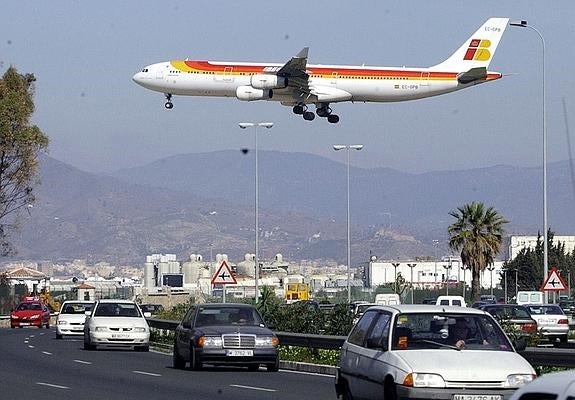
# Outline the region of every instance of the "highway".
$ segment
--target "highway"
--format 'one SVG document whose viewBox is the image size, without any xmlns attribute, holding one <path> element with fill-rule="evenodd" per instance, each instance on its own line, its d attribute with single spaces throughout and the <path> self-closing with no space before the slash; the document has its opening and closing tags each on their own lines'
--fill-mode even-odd
<svg viewBox="0 0 575 400">
<path fill-rule="evenodd" d="M 24 328 L 20 329 L 0 329 L 0 379 L 3 383 L 0 392 L 0 399 L 35 398 L 46 400 L 97 400 L 151 400 L 155 399 L 168 400 L 174 399 L 199 400 L 245 400 L 272 399 L 276 400 L 299 399 L 335 399 L 334 380 L 333 376 L 322 375 L 280 370 L 276 373 L 267 373 L 264 368 L 254 372 L 239 368 L 216 368 L 207 366 L 203 371 L 173 370 L 171 355 L 154 352 L 145 353 L 114 349 L 110 350 L 84 351 L 82 337 L 56 340 L 53 329 Z"/>
</svg>

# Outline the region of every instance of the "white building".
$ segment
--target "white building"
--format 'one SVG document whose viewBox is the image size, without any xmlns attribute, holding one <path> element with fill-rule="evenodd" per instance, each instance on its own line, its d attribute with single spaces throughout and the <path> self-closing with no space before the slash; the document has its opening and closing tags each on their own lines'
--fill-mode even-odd
<svg viewBox="0 0 575 400">
<path fill-rule="evenodd" d="M 522 249 L 527 248 L 534 250 L 537 244 L 537 236 L 513 235 L 509 236 L 508 257 L 509 260 L 513 260 L 519 253 Z M 554 236 L 552 241 L 554 245 L 558 245 L 560 243 L 564 244 L 566 253 L 571 253 L 575 248 L 575 236 Z M 541 240 L 543 240 L 543 236 L 541 236 Z"/>
<path fill-rule="evenodd" d="M 400 274 L 407 282 L 411 282 L 415 288 L 424 289 L 442 288 L 446 282 L 454 283 L 465 282 L 467 286 L 471 286 L 472 275 L 469 269 L 465 269 L 459 259 L 452 257 L 445 257 L 440 261 L 373 261 L 369 263 L 365 270 L 365 274 L 364 281 L 366 286 L 372 288 L 381 285 L 389 284 L 396 281 L 396 276 Z M 500 273 L 503 266 L 503 262 L 497 261 L 483 272 L 481 279 L 481 286 L 484 288 L 496 287 L 501 285 L 500 278 Z"/>
</svg>

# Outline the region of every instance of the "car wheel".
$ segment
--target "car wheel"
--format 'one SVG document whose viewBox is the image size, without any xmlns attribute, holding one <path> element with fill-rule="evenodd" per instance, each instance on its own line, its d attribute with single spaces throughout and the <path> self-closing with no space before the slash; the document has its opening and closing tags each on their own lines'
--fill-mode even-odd
<svg viewBox="0 0 575 400">
<path fill-rule="evenodd" d="M 56 338 L 57 340 L 61 340 L 63 337 L 62 335 L 58 334 L 56 334 Z"/>
<path fill-rule="evenodd" d="M 560 336 L 559 339 L 561 344 L 566 344 L 568 341 L 568 335 L 562 335 L 564 336 Z"/>
<path fill-rule="evenodd" d="M 149 352 L 149 346 L 145 345 L 147 346 L 135 346 L 134 350 L 140 352 Z"/>
<path fill-rule="evenodd" d="M 384 385 L 384 399 L 387 400 L 397 400 L 397 395 L 396 386 L 392 379 L 387 379 Z"/>
<path fill-rule="evenodd" d="M 192 370 L 201 370 L 203 365 L 202 364 L 201 357 L 197 355 L 196 354 L 194 348 L 192 347 L 190 352 L 191 354 L 191 358 L 190 356 L 191 361 L 190 362 Z"/>
<path fill-rule="evenodd" d="M 185 359 L 181 357 L 178 351 L 175 343 L 174 342 L 173 359 L 173 368 L 176 369 L 184 369 L 186 365 L 186 363 Z"/>
<path fill-rule="evenodd" d="M 276 357 L 276 359 L 274 363 L 266 365 L 266 370 L 269 372 L 277 372 L 279 369 L 279 357 Z"/>
<path fill-rule="evenodd" d="M 259 364 L 251 364 L 249 365 L 248 366 L 248 370 L 251 371 L 258 371 L 259 369 Z"/>
<path fill-rule="evenodd" d="M 84 338 L 84 350 L 95 350 L 96 348 L 96 346 L 92 345 L 90 342 L 89 338 L 86 338 L 86 335 Z"/>
<path fill-rule="evenodd" d="M 342 393 L 342 400 L 353 400 L 353 396 L 350 390 L 349 386 L 347 382 L 345 382 L 344 385 Z M 387 398 L 385 399 L 387 400 Z"/>
</svg>

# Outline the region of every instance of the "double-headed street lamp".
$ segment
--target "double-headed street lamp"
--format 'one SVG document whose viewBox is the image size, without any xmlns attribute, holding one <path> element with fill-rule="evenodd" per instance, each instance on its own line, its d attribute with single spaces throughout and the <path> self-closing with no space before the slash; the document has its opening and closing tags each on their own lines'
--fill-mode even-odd
<svg viewBox="0 0 575 400">
<path fill-rule="evenodd" d="M 510 22 L 510 25 L 515 27 L 528 28 L 535 32 L 540 38 L 542 46 L 542 111 L 543 147 L 543 229 L 544 233 L 543 254 L 543 280 L 547 279 L 548 273 L 548 232 L 547 209 L 547 144 L 546 109 L 546 101 L 545 54 L 545 41 L 543 36 L 539 30 L 528 24 L 526 20 L 519 21 L 514 21 Z M 544 291 L 544 299 L 545 303 L 548 303 L 548 292 Z"/>
<path fill-rule="evenodd" d="M 255 252 L 254 257 L 255 269 L 255 273 L 254 277 L 255 281 L 255 303 L 257 304 L 259 297 L 258 283 L 259 277 L 259 220 L 258 216 L 259 212 L 259 189 L 258 166 L 258 141 L 257 128 L 262 127 L 269 129 L 273 127 L 273 122 L 259 122 L 255 123 L 251 122 L 242 122 L 238 124 L 241 129 L 254 128 L 254 141 L 255 163 Z"/>
<path fill-rule="evenodd" d="M 349 174 L 350 166 L 350 151 L 351 149 L 359 151 L 362 150 L 363 146 L 362 144 L 357 144 L 353 145 L 333 145 L 333 149 L 337 151 L 346 149 L 346 160 L 347 196 L 347 287 L 348 303 L 351 303 L 350 269 L 351 259 L 351 249 L 350 218 L 350 172 Z"/>
</svg>

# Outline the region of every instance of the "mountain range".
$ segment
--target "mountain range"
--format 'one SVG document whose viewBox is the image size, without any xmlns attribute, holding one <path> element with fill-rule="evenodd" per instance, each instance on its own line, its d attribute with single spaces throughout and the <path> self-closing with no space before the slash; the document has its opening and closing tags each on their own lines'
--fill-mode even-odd
<svg viewBox="0 0 575 400">
<path fill-rule="evenodd" d="M 179 260 L 186 260 L 190 254 L 202 254 L 205 259 L 218 253 L 228 254 L 230 260 L 237 260 L 254 251 L 255 160 L 253 152 L 231 150 L 173 156 L 139 167 L 121 170 L 105 175 L 84 172 L 47 156 L 42 156 L 40 162 L 40 182 L 35 188 L 37 200 L 20 218 L 20 228 L 12 237 L 17 253 L 6 259 L 59 260 L 85 259 L 89 262 L 105 261 L 123 265 L 143 264 L 146 255 L 154 253 L 176 253 Z M 501 165 L 487 168 L 410 174 L 387 168 L 368 168 L 350 167 L 350 207 L 352 243 L 352 264 L 366 262 L 372 254 L 384 259 L 404 259 L 447 254 L 447 228 L 454 220 L 448 213 L 471 201 L 480 201 L 495 208 L 508 222 L 506 232 L 516 234 L 536 234 L 542 227 L 542 169 Z M 279 252 L 287 259 L 346 263 L 347 248 L 346 229 L 347 202 L 346 165 L 316 155 L 259 150 L 258 157 L 260 258 L 271 259 Z M 548 212 L 550 229 L 558 234 L 571 234 L 574 217 L 574 188 L 568 162 L 559 162 L 548 165 Z M 439 248 L 433 246 L 433 240 L 439 240 Z"/>
</svg>

